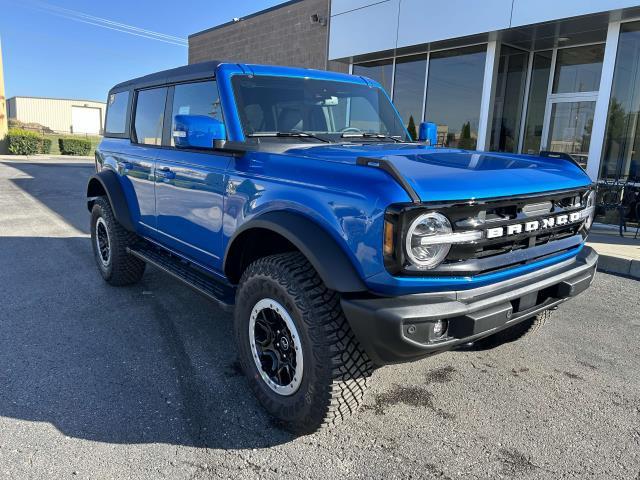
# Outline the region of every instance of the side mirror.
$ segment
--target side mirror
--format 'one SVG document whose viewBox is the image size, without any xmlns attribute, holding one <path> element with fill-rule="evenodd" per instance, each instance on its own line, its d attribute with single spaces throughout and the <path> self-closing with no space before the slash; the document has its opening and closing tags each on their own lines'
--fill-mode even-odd
<svg viewBox="0 0 640 480">
<path fill-rule="evenodd" d="M 428 145 L 435 146 L 437 143 L 437 124 L 432 122 L 422 122 L 419 127 L 419 141 L 427 143 Z"/>
<path fill-rule="evenodd" d="M 226 140 L 226 131 L 224 123 L 211 117 L 204 115 L 176 115 L 174 118 L 174 128 L 172 135 L 176 146 L 182 148 L 214 148 L 216 141 L 221 141 Z"/>
</svg>

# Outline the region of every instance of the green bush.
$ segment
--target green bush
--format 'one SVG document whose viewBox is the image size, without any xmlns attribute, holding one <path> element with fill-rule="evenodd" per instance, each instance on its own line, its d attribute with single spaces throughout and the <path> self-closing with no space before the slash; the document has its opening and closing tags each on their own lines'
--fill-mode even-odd
<svg viewBox="0 0 640 480">
<path fill-rule="evenodd" d="M 8 142 L 8 149 L 11 154 L 20 155 L 32 155 L 42 152 L 43 140 L 37 133 L 25 130 L 17 129 L 13 129 L 8 132 L 7 138 Z"/>
<path fill-rule="evenodd" d="M 91 141 L 86 139 L 80 138 L 68 138 L 59 138 L 58 140 L 60 152 L 63 155 L 70 155 L 85 156 L 90 154 L 92 148 Z"/>
<path fill-rule="evenodd" d="M 52 140 L 49 138 L 45 137 L 41 138 L 41 146 L 40 153 L 46 154 L 50 154 L 51 152 L 52 144 Z"/>
</svg>

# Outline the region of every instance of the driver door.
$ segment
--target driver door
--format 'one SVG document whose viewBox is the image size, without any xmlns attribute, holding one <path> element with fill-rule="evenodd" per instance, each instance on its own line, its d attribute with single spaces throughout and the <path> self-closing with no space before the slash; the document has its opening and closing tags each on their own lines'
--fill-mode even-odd
<svg viewBox="0 0 640 480">
<path fill-rule="evenodd" d="M 166 113 L 168 138 L 166 148 L 157 152 L 155 181 L 157 228 L 158 232 L 165 244 L 206 266 L 220 267 L 223 254 L 222 249 L 222 219 L 227 170 L 230 159 L 229 155 L 216 152 L 210 149 L 180 148 L 176 146 L 173 135 L 175 128 L 175 117 L 179 115 L 205 115 L 222 120 L 217 86 L 214 80 L 180 84 L 171 87 L 169 92 Z"/>
</svg>

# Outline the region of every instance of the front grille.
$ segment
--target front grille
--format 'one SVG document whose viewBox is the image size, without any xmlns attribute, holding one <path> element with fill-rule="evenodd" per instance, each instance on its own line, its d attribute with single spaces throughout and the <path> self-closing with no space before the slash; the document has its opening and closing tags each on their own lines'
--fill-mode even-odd
<svg viewBox="0 0 640 480">
<path fill-rule="evenodd" d="M 458 275 L 468 276 L 492 272 L 535 261 L 567 251 L 580 245 L 586 236 L 582 220 L 529 232 L 522 232 L 490 239 L 486 238 L 475 243 L 453 245 L 445 261 L 435 269 L 425 271 L 417 268 L 400 259 L 403 273 L 410 275 Z M 579 211 L 585 208 L 589 189 L 573 190 L 513 198 L 443 204 L 424 204 L 407 212 L 405 222 L 410 222 L 415 216 L 428 211 L 437 211 L 449 217 L 454 232 L 463 232 L 473 230 L 502 229 L 506 231 L 507 227 L 564 215 Z"/>
</svg>

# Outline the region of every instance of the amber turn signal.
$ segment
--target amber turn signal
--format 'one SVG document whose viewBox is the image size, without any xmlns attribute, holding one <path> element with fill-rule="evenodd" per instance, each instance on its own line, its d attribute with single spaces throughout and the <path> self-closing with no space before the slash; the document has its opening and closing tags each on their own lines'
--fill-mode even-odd
<svg viewBox="0 0 640 480">
<path fill-rule="evenodd" d="M 394 224 L 388 221 L 385 221 L 384 228 L 384 253 L 387 257 L 393 255 L 394 251 Z"/>
</svg>

